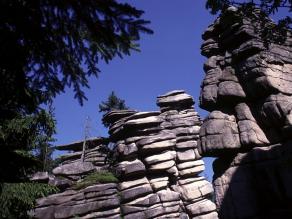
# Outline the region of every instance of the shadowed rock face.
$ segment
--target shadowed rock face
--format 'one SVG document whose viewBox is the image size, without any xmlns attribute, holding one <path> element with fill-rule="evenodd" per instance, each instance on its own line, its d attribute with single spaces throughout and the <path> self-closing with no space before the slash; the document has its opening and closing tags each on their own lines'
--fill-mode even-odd
<svg viewBox="0 0 292 219">
<path fill-rule="evenodd" d="M 292 170 L 291 162 L 286 162 L 292 158 L 291 151 L 286 149 L 292 145 L 289 141 L 292 137 L 292 39 L 289 31 L 286 40 L 281 45 L 273 43 L 266 47 L 261 37 L 261 27 L 259 23 L 246 17 L 243 20 L 236 8 L 230 7 L 209 27 L 203 35 L 204 42 L 201 48 L 202 54 L 208 58 L 204 66 L 206 75 L 201 85 L 200 106 L 211 112 L 202 124 L 200 132 L 200 140 L 198 148 L 201 155 L 219 157 L 214 164 L 214 181 L 216 201 L 220 218 L 277 218 L 281 216 L 285 218 L 292 215 L 291 207 L 292 199 L 292 193 L 288 186 L 291 180 L 285 171 Z M 259 16 L 256 9 L 253 16 Z M 267 18 L 267 23 L 272 23 Z"/>
<path fill-rule="evenodd" d="M 115 157 L 117 161 L 116 169 L 120 180 L 119 186 L 119 190 L 121 198 L 121 214 L 125 219 L 140 218 L 138 219 L 157 218 L 190 218 L 213 219 L 218 218 L 215 205 L 210 199 L 212 195 L 213 191 L 212 185 L 203 177 L 198 175 L 204 171 L 204 162 L 202 161 L 197 149 L 197 141 L 199 137 L 199 131 L 201 123 L 199 116 L 193 107 L 194 101 L 192 97 L 181 90 L 176 90 L 157 97 L 157 104 L 160 108 L 160 111 L 154 112 L 133 112 L 131 115 L 127 110 L 122 117 L 123 111 L 114 111 L 106 115 L 103 119 L 111 124 L 109 128 L 110 138 L 114 140 L 116 145 L 115 150 Z"/>
</svg>

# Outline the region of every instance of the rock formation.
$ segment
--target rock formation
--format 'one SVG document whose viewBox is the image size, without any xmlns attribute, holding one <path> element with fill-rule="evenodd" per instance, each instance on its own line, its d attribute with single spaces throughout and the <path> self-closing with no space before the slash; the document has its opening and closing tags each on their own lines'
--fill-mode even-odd
<svg viewBox="0 0 292 219">
<path fill-rule="evenodd" d="M 41 219 L 81 218 L 87 219 L 92 218 L 97 218 L 120 219 L 120 202 L 117 187 L 117 183 L 100 183 L 97 181 L 90 183 L 93 185 L 85 185 L 80 188 L 76 186 L 85 182 L 87 176 L 93 176 L 90 174 L 102 174 L 103 171 L 107 170 L 108 166 L 105 161 L 107 155 L 106 151 L 108 142 L 108 138 L 94 138 L 92 139 L 87 139 L 85 151 L 83 153 L 83 141 L 80 141 L 65 145 L 57 146 L 57 150 L 69 150 L 70 153 L 63 155 L 59 158 L 61 161 L 60 165 L 53 170 L 53 175 L 48 177 L 48 183 L 56 186 L 62 191 L 60 193 L 41 198 L 37 200 L 37 206 L 31 214 L 33 217 Z M 38 173 L 31 179 L 34 181 L 43 182 L 45 177 L 49 175 Z"/>
<path fill-rule="evenodd" d="M 256 8 L 250 17 L 244 15 L 236 8 L 230 7 L 209 27 L 203 35 L 204 42 L 202 46 L 202 52 L 208 59 L 204 65 L 206 75 L 202 85 L 200 100 L 200 106 L 211 112 L 203 123 L 200 132 L 199 151 L 202 156 L 209 156 L 218 157 L 213 164 L 214 174 L 213 182 L 214 186 L 216 203 L 219 210 L 219 217 L 223 219 L 282 218 L 292 218 L 292 192 L 291 188 L 292 178 L 292 143 L 291 139 L 292 119 L 292 43 L 291 32 L 286 32 L 287 36 L 281 43 L 271 42 L 267 44 L 262 36 L 263 27 L 259 20 L 259 12 Z M 272 21 L 267 18 L 264 25 L 273 25 Z"/>
<path fill-rule="evenodd" d="M 120 180 L 118 187 L 121 198 L 121 213 L 124 219 L 141 218 L 180 218 L 213 219 L 217 218 L 216 207 L 214 203 L 210 200 L 213 192 L 212 185 L 201 176 L 198 175 L 204 170 L 204 164 L 197 150 L 197 141 L 199 137 L 199 131 L 201 123 L 199 116 L 193 107 L 194 101 L 192 97 L 183 91 L 178 90 L 170 92 L 157 98 L 157 104 L 162 111 L 145 112 L 127 111 L 113 111 L 104 116 L 104 120 L 111 124 L 109 128 L 110 137 L 116 144 L 115 150 L 116 170 Z"/>
<path fill-rule="evenodd" d="M 213 192 L 212 185 L 203 177 L 198 175 L 204 171 L 204 164 L 198 152 L 197 143 L 201 122 L 193 107 L 194 99 L 183 91 L 179 90 L 170 92 L 157 98 L 157 103 L 161 111 L 141 112 L 130 110 L 111 111 L 102 118 L 109 126 L 110 141 L 114 144 L 114 155 L 110 159 L 120 183 L 101 183 L 97 182 L 77 189 L 75 184 L 82 183 L 88 174 L 95 171 L 101 171 L 107 168 L 104 162 L 105 155 L 101 153 L 103 146 L 108 140 L 103 138 L 90 140 L 92 144 L 87 149 L 82 157 L 82 142 L 57 147 L 59 149 L 74 151 L 61 157 L 62 161 L 61 165 L 52 171 L 56 178 L 66 180 L 71 183 L 58 184 L 64 191 L 60 193 L 43 198 L 37 200 L 37 206 L 33 213 L 34 217 L 42 219 L 65 218 L 103 218 L 114 219 L 118 218 L 131 219 L 172 218 L 191 219 L 218 219 L 215 204 L 211 201 Z M 39 174 L 39 179 L 43 179 L 43 175 Z"/>
<path fill-rule="evenodd" d="M 117 191 L 117 183 L 108 183 L 106 184 L 98 184 L 90 186 L 80 190 L 69 189 L 61 193 L 56 194 L 43 198 L 37 200 L 37 207 L 32 214 L 34 218 L 43 219 L 53 219 L 76 218 L 81 218 L 86 219 L 97 218 L 120 219 L 120 202 L 119 197 Z"/>
<path fill-rule="evenodd" d="M 55 168 L 52 172 L 54 177 L 49 183 L 63 189 L 73 184 L 77 181 L 83 178 L 90 173 L 94 171 L 103 169 L 107 169 L 108 165 L 104 164 L 107 156 L 107 150 L 108 138 L 97 138 L 87 139 L 85 143 L 85 149 L 83 153 L 83 147 L 84 141 L 80 141 L 74 142 L 70 144 L 60 145 L 56 147 L 57 150 L 62 151 L 70 151 L 69 153 L 61 155 L 59 158 L 60 162 L 59 166 Z"/>
</svg>

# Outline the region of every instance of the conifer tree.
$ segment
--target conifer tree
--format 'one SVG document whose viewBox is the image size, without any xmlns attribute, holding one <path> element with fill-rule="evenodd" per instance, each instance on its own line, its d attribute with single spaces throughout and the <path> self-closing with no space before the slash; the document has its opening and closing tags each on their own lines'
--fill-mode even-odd
<svg viewBox="0 0 292 219">
<path fill-rule="evenodd" d="M 116 95 L 114 91 L 112 91 L 108 97 L 106 101 L 102 101 L 100 105 L 99 103 L 99 112 L 103 112 L 105 114 L 113 110 L 125 110 L 130 108 L 125 104 L 125 100 L 121 99 L 118 97 Z M 104 126 L 107 127 L 110 125 L 103 121 Z"/>
<path fill-rule="evenodd" d="M 89 87 L 88 79 L 91 75 L 97 77 L 99 73 L 98 65 L 101 60 L 108 63 L 115 57 L 123 57 L 138 49 L 138 42 L 141 33 L 153 33 L 147 26 L 149 22 L 141 19 L 143 12 L 125 3 L 119 3 L 114 0 L 88 0 L 84 1 L 74 0 L 17 0 L 13 1 L 3 0 L 0 4 L 0 151 L 0 218 L 25 218 L 27 209 L 31 208 L 35 198 L 53 191 L 45 186 L 35 186 L 35 191 L 28 181 L 28 176 L 36 170 L 48 168 L 40 165 L 42 158 L 46 163 L 52 136 L 55 131 L 55 123 L 53 115 L 45 110 L 57 94 L 63 93 L 66 87 L 72 87 L 76 98 L 81 105 L 86 98 L 83 87 Z M 21 195 L 16 199 L 14 198 L 17 193 Z"/>
</svg>

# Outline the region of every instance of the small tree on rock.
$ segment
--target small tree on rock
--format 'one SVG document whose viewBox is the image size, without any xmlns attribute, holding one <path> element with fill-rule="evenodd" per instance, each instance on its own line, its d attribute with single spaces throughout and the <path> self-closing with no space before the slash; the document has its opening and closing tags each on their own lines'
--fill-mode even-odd
<svg viewBox="0 0 292 219">
<path fill-rule="evenodd" d="M 99 112 L 103 112 L 105 114 L 113 110 L 125 110 L 130 108 L 125 104 L 125 100 L 121 99 L 118 97 L 116 95 L 113 90 L 110 95 L 109 95 L 107 100 L 106 101 L 102 101 L 100 105 L 99 103 Z M 110 125 L 104 121 L 103 120 L 103 124 L 106 128 L 107 127 Z"/>
</svg>

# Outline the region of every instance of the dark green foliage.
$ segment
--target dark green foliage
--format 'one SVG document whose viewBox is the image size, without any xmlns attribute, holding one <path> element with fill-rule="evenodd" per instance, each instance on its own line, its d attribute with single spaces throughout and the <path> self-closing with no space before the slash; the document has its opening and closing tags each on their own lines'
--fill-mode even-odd
<svg viewBox="0 0 292 219">
<path fill-rule="evenodd" d="M 93 76 L 98 76 L 99 70 L 97 64 L 101 59 L 107 63 L 117 56 L 129 55 L 131 51 L 139 49 L 137 43 L 141 33 L 153 33 L 146 27 L 149 22 L 141 19 L 143 12 L 127 4 L 119 3 L 114 0 L 88 0 L 84 1 L 74 0 L 36 0 L 32 1 L 26 0 L 2 0 L 0 4 L 0 183 L 21 183 L 28 182 L 28 175 L 38 170 L 49 170 L 53 164 L 50 158 L 52 137 L 55 131 L 55 122 L 51 111 L 47 112 L 43 109 L 48 107 L 55 96 L 64 91 L 66 87 L 72 87 L 78 100 L 81 105 L 86 98 L 81 88 L 88 87 L 88 77 Z M 18 207 L 17 202 L 22 206 L 20 199 L 13 199 L 14 205 L 7 205 L 7 216 L 10 210 L 11 215 L 21 215 L 17 218 L 23 218 L 26 213 L 26 208 Z M 19 193 L 22 199 L 28 200 L 29 193 Z M 5 197 L 10 190 L 4 189 L 0 196 Z M 18 184 L 11 184 L 16 188 Z"/>
<path fill-rule="evenodd" d="M 94 172 L 88 175 L 81 181 L 76 183 L 72 188 L 72 189 L 79 190 L 89 186 L 92 185 L 100 183 L 117 183 L 118 181 L 118 180 L 114 175 L 113 173 L 107 171 L 103 171 L 101 172 Z"/>
<path fill-rule="evenodd" d="M 114 92 L 113 90 L 110 95 L 109 95 L 107 100 L 106 101 L 102 101 L 100 105 L 99 103 L 99 112 L 103 112 L 106 113 L 111 111 L 112 110 L 121 110 L 128 109 L 128 108 L 125 103 L 125 100 L 118 98 Z"/>
<path fill-rule="evenodd" d="M 50 161 L 50 153 L 44 153 L 45 150 L 50 151 L 50 143 L 53 139 L 52 136 L 55 132 L 55 122 L 52 113 L 44 110 L 39 110 L 39 112 L 25 116 L 20 114 L 10 120 L 9 119 L 2 121 L 0 128 L 0 144 L 1 148 L 0 159 L 0 182 L 8 182 L 21 181 L 26 179 L 27 175 L 37 170 L 46 170 Z"/>
<path fill-rule="evenodd" d="M 114 0 L 88 0 L 84 1 L 70 0 L 59 1 L 55 0 L 19 0 L 11 1 L 5 0 L 0 2 L 0 52 L 0 69 L 1 85 L 0 100 L 10 107 L 22 105 L 29 110 L 31 105 L 35 106 L 42 102 L 46 102 L 59 93 L 63 91 L 66 86 L 72 86 L 75 92 L 75 96 L 81 103 L 86 98 L 81 88 L 88 87 L 88 76 L 97 76 L 99 71 L 96 64 L 102 59 L 107 63 L 116 56 L 129 55 L 131 50 L 136 50 L 138 45 L 134 42 L 140 39 L 140 32 L 153 33 L 146 26 L 149 22 L 139 18 L 144 13 L 127 4 L 118 3 Z M 26 101 L 31 101 L 27 107 Z M 13 101 L 8 102 L 11 96 Z"/>
<path fill-rule="evenodd" d="M 130 108 L 125 104 L 125 100 L 121 99 L 118 97 L 116 95 L 113 90 L 110 95 L 109 95 L 107 100 L 106 101 L 102 101 L 100 105 L 99 103 L 99 112 L 103 112 L 105 114 L 113 110 L 125 110 Z M 104 126 L 107 127 L 110 125 L 104 121 L 103 122 Z"/>
<path fill-rule="evenodd" d="M 26 213 L 26 212 L 34 207 L 36 199 L 42 197 L 46 196 L 50 194 L 58 192 L 57 188 L 46 184 L 36 183 L 4 183 L 0 185 L 0 218 L 14 219 L 23 218 L 29 218 Z"/>
</svg>

